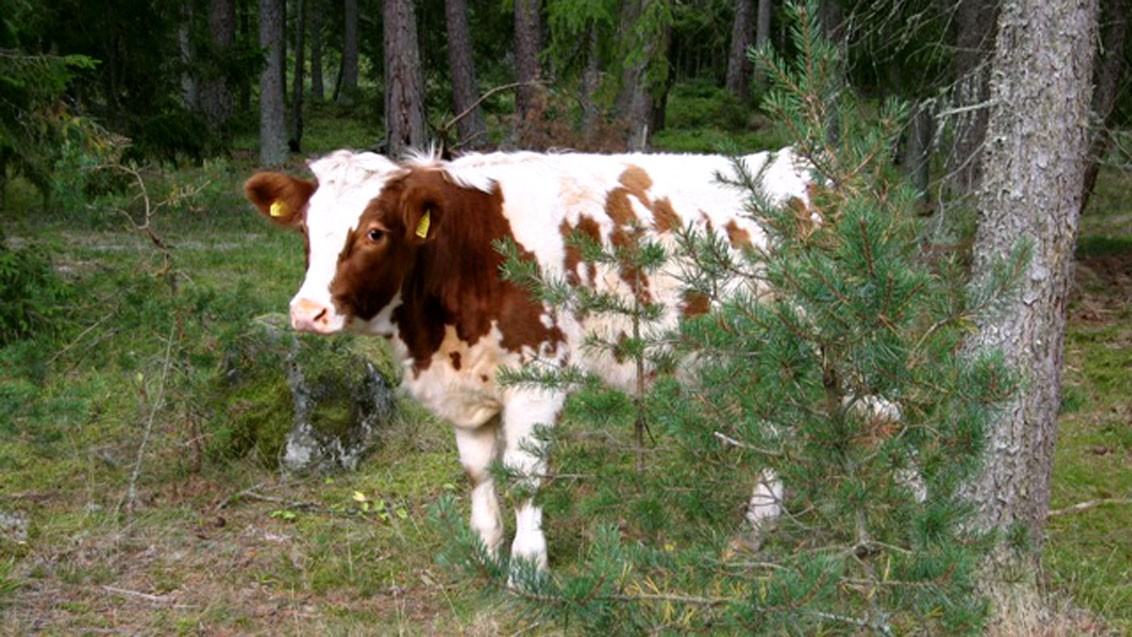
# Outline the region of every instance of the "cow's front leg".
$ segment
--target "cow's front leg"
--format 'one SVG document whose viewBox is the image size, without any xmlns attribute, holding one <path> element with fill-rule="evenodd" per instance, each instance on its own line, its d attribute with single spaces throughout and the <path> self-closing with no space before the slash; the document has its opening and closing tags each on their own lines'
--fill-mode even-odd
<svg viewBox="0 0 1132 637">
<path fill-rule="evenodd" d="M 556 422 L 566 398 L 562 393 L 537 392 L 517 392 L 508 400 L 503 413 L 503 431 L 505 443 L 503 461 L 505 466 L 520 476 L 520 485 L 525 492 L 533 494 L 546 470 L 546 461 L 541 452 L 542 442 L 533 434 L 536 426 L 553 426 Z M 516 509 L 516 534 L 511 550 L 512 565 L 517 565 L 521 561 L 532 563 L 542 572 L 548 565 L 546 540 L 542 528 L 542 511 L 530 497 L 519 503 Z"/>
<path fill-rule="evenodd" d="M 498 551 L 503 539 L 503 528 L 500 509 L 493 479 L 490 473 L 490 465 L 499 455 L 499 417 L 497 416 L 476 428 L 470 429 L 457 427 L 455 433 L 460 459 L 472 485 L 470 526 L 479 536 L 488 552 L 493 558 L 498 557 Z"/>
</svg>

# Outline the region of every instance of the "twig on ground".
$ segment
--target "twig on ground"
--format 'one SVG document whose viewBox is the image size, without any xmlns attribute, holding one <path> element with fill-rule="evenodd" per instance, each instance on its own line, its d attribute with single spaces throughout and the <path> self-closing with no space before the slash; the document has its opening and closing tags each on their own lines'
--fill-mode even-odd
<svg viewBox="0 0 1132 637">
<path fill-rule="evenodd" d="M 1080 512 L 1101 506 L 1112 504 L 1132 504 L 1132 498 L 1104 498 L 1102 499 L 1097 499 L 1081 502 L 1065 508 L 1051 510 L 1047 513 L 1047 517 L 1055 517 Z"/>
<path fill-rule="evenodd" d="M 103 585 L 99 587 L 108 592 L 120 595 L 137 598 L 156 603 L 169 604 L 175 608 L 196 608 L 192 605 L 182 604 L 175 603 L 175 597 L 168 595 L 155 595 L 116 587 L 107 585 Z"/>
<path fill-rule="evenodd" d="M 151 406 L 144 431 L 142 440 L 138 447 L 135 463 L 131 474 L 126 499 L 127 512 L 131 515 L 137 500 L 137 481 L 140 473 L 146 447 L 151 436 L 154 420 L 159 409 L 163 406 L 165 385 L 171 363 L 171 353 L 175 328 L 175 324 L 172 324 L 168 335 L 161 376 L 159 382 L 157 395 Z"/>
<path fill-rule="evenodd" d="M 219 511 L 228 505 L 232 501 L 241 498 L 245 498 L 277 504 L 290 508 L 320 508 L 318 504 L 312 502 L 300 501 L 291 501 L 281 498 L 260 494 L 255 491 L 263 485 L 258 483 L 257 485 L 230 495 L 226 497 L 214 507 L 214 511 Z"/>
</svg>

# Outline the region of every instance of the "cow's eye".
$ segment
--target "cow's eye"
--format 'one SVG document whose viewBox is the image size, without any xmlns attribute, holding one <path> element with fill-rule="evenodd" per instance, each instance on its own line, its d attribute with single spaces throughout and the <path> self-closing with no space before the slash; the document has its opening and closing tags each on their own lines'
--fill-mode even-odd
<svg viewBox="0 0 1132 637">
<path fill-rule="evenodd" d="M 383 238 L 384 234 L 385 234 L 383 230 L 375 228 L 368 230 L 366 237 L 372 242 L 376 242 Z"/>
</svg>

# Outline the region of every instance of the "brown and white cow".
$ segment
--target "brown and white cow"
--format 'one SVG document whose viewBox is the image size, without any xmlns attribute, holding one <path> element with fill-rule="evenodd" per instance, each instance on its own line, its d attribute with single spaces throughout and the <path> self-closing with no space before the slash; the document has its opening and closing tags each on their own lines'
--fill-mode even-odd
<svg viewBox="0 0 1132 637">
<path fill-rule="evenodd" d="M 640 294 L 665 305 L 659 328 L 673 328 L 681 315 L 706 311 L 706 301 L 683 296 L 678 267 L 643 279 L 623 268 L 585 262 L 565 238 L 578 231 L 608 246 L 623 244 L 641 232 L 672 246 L 674 229 L 689 225 L 726 232 L 733 249 L 766 245 L 764 232 L 742 214 L 745 193 L 722 184 L 716 176 L 734 173 L 730 158 L 703 155 L 475 154 L 446 162 L 422 155 L 398 164 L 376 154 L 339 151 L 309 164 L 317 182 L 271 173 L 256 174 L 244 185 L 248 198 L 271 220 L 303 232 L 308 260 L 305 280 L 291 302 L 291 323 L 298 330 L 328 334 L 342 330 L 385 336 L 405 368 L 404 386 L 432 412 L 454 424 L 460 459 L 472 481 L 471 524 L 491 552 L 498 552 L 504 529 L 489 466 L 495 458 L 529 476 L 545 472 L 532 435 L 534 426 L 555 424 L 566 396 L 554 391 L 499 387 L 495 379 L 498 369 L 537 361 L 550 365 L 575 364 L 630 392 L 635 389 L 635 366 L 581 347 L 586 333 L 595 333 L 612 340 L 631 330 L 624 319 L 553 312 L 500 276 L 501 257 L 492 246 L 497 239 L 513 239 L 524 257 L 534 259 L 544 274 L 623 295 Z M 807 171 L 789 150 L 751 155 L 743 159 L 771 199 L 806 198 Z M 547 567 L 541 510 L 529 501 L 519 507 L 511 555 Z M 760 484 L 766 498 L 765 515 L 776 515 L 782 487 L 775 482 Z"/>
</svg>

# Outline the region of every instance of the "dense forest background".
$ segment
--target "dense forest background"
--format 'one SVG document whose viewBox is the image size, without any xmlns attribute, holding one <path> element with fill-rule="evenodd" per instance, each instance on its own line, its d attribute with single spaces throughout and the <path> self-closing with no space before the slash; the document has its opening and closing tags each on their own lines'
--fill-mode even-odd
<svg viewBox="0 0 1132 637">
<path fill-rule="evenodd" d="M 382 346 L 363 339 L 292 339 L 280 314 L 303 275 L 301 239 L 266 229 L 239 192 L 244 179 L 263 168 L 304 175 L 306 160 L 342 147 L 399 155 L 431 147 L 446 155 L 501 149 L 731 153 L 774 149 L 819 135 L 868 210 L 901 209 L 891 237 L 916 229 L 901 258 L 957 285 L 999 274 L 994 263 L 1024 236 L 1036 242 L 1020 320 L 1035 329 L 1003 344 L 1012 364 L 1035 375 L 1023 391 L 1027 426 L 990 432 L 996 451 L 1021 449 L 1020 460 L 994 456 L 969 508 L 936 509 L 921 527 L 942 530 L 968 513 L 989 524 L 1025 559 L 1009 564 L 1002 579 L 1040 588 L 1044 610 L 1022 607 L 1031 628 L 1073 634 L 1131 630 L 1132 410 L 1132 50 L 1129 0 L 823 0 L 814 3 L 820 34 L 801 34 L 797 14 L 779 0 L 0 0 L 0 609 L 10 630 L 138 632 L 415 632 L 487 634 L 568 630 L 797 630 L 801 606 L 813 631 L 929 632 L 945 625 L 971 630 L 986 622 L 980 592 L 949 552 L 891 574 L 892 556 L 875 547 L 846 560 L 886 566 L 810 593 L 825 574 L 798 568 L 776 607 L 779 624 L 761 624 L 775 549 L 752 553 L 732 545 L 756 466 L 740 440 L 721 444 L 716 429 L 651 432 L 651 471 L 642 474 L 631 422 L 609 415 L 640 404 L 605 395 L 568 413 L 546 493 L 556 590 L 524 599 L 436 559 L 462 531 L 441 522 L 463 487 L 450 430 L 399 394 L 382 394 L 382 419 L 361 464 L 310 473 L 287 471 L 280 452 L 296 413 L 286 370 L 295 360 L 332 362 L 308 375 L 347 395 L 340 382 L 395 386 L 399 371 Z M 721 372 L 714 389 L 756 412 L 765 401 Z M 804 518 L 791 536 L 786 522 L 777 547 L 790 557 L 812 539 Z M 964 317 L 952 327 L 972 342 L 997 330 Z M 880 150 L 860 151 L 857 133 L 882 127 Z M 1073 100 L 1086 104 L 1081 118 L 1057 109 Z M 326 413 L 353 414 L 357 406 L 334 403 Z"/>
</svg>

